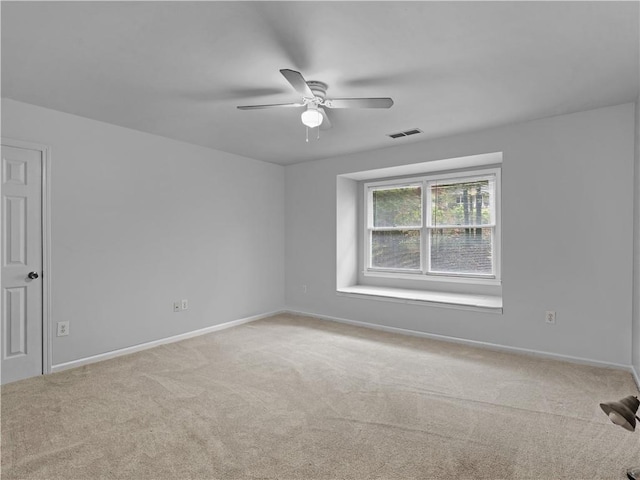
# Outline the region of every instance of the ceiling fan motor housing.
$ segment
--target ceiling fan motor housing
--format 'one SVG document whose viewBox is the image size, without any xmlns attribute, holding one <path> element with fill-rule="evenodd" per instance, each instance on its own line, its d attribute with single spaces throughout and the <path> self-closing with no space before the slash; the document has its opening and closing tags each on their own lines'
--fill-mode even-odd
<svg viewBox="0 0 640 480">
<path fill-rule="evenodd" d="M 316 99 L 320 99 L 320 104 L 325 99 L 328 86 L 326 83 L 318 81 L 308 81 L 307 84 L 314 95 Z"/>
</svg>

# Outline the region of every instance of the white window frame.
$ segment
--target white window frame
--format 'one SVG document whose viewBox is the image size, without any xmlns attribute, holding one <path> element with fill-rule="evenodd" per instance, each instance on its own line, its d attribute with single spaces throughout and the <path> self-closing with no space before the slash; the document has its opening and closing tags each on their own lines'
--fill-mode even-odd
<svg viewBox="0 0 640 480">
<path fill-rule="evenodd" d="M 501 168 L 492 167 L 483 169 L 464 171 L 430 174 L 421 176 L 389 179 L 364 183 L 363 262 L 363 275 L 370 277 L 462 283 L 501 285 Z M 495 181 L 493 221 L 489 224 L 480 225 L 480 228 L 492 228 L 492 265 L 493 271 L 489 274 L 445 272 L 431 272 L 429 264 L 431 260 L 430 249 L 431 236 L 429 231 L 433 228 L 461 228 L 457 225 L 431 227 L 431 185 L 442 180 L 454 180 L 462 182 L 489 178 Z M 381 230 L 420 230 L 421 234 L 420 251 L 421 263 L 420 270 L 371 267 L 371 237 L 374 230 L 373 223 L 373 196 L 371 192 L 375 189 L 386 188 L 397 188 L 422 185 L 422 219 L 420 227 L 389 227 Z"/>
</svg>

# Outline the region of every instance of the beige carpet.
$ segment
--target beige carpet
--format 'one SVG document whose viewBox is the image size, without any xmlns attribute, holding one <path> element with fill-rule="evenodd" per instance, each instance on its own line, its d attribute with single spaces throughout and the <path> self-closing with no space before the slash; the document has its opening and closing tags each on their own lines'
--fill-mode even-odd
<svg viewBox="0 0 640 480">
<path fill-rule="evenodd" d="M 640 432 L 631 433 L 608 422 L 597 403 L 638 393 L 629 373 L 472 348 L 454 344 L 396 335 L 303 317 L 282 315 L 253 323 L 72 370 L 7 385 L 2 390 L 2 478 L 95 479 L 505 479 L 623 479 L 626 467 L 640 464 Z"/>
</svg>

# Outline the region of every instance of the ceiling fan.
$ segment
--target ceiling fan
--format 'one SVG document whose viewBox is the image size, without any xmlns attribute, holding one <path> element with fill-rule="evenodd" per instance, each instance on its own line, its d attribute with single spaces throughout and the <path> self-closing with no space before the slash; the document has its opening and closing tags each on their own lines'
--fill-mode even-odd
<svg viewBox="0 0 640 480">
<path fill-rule="evenodd" d="M 327 84 L 319 81 L 306 81 L 301 73 L 290 69 L 281 69 L 280 72 L 291 85 L 302 97 L 302 102 L 293 103 L 237 106 L 241 110 L 247 110 L 273 108 L 306 107 L 301 116 L 302 123 L 309 128 L 321 127 L 323 129 L 331 128 L 331 124 L 325 108 L 333 109 L 352 108 L 390 108 L 394 103 L 392 99 L 387 97 L 379 98 L 326 98 Z"/>
</svg>

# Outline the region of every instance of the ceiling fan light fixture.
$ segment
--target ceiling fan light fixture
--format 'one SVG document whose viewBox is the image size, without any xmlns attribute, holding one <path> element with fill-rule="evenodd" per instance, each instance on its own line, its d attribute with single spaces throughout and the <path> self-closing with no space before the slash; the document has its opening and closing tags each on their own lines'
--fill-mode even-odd
<svg viewBox="0 0 640 480">
<path fill-rule="evenodd" d="M 321 125 L 323 121 L 323 116 L 321 112 L 316 108 L 309 108 L 301 114 L 301 119 L 303 124 L 309 128 L 313 128 L 317 127 Z"/>
</svg>

